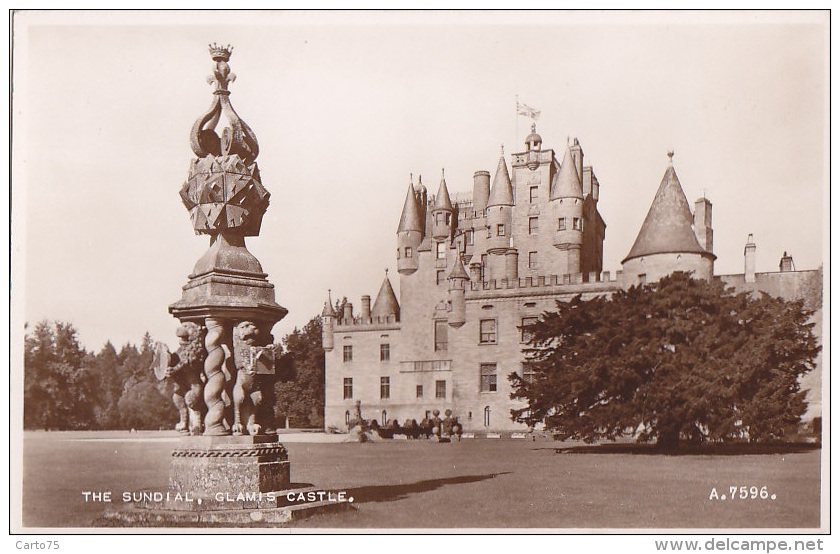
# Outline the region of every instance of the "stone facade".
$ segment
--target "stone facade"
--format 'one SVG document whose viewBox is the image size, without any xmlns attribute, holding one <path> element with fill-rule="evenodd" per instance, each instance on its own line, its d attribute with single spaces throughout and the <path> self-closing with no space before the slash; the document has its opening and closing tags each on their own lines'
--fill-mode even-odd
<svg viewBox="0 0 840 554">
<path fill-rule="evenodd" d="M 409 185 L 397 232 L 397 264 L 400 282 L 399 303 L 386 275 L 372 313 L 367 296 L 358 315 L 346 301 L 334 306 L 330 298 L 323 311 L 326 360 L 325 426 L 345 430 L 358 400 L 364 417 L 383 425 L 389 420 L 421 420 L 435 410 L 451 409 L 467 433 L 526 431 L 526 427 L 510 420 L 510 409 L 520 406 L 510 396 L 509 374 L 528 372 L 522 349 L 526 342 L 521 325 L 579 294 L 590 298 L 645 282 L 654 282 L 675 270 L 690 271 L 699 278 L 714 279 L 712 204 L 707 198 L 696 200 L 693 213 L 670 162 L 631 251 L 614 274 L 603 271 L 603 247 L 606 225 L 598 211 L 600 185 L 592 167 L 584 165 L 584 151 L 576 138 L 569 142 L 562 156 L 542 147 L 542 139 L 533 127 L 522 152 L 511 155 L 511 172 L 503 151 L 494 175 L 482 170 L 475 172 L 472 193 L 451 197 L 443 174 L 436 195 L 429 195 L 421 180 Z M 803 296 L 796 284 L 812 278 L 804 272 L 754 275 L 749 281 L 744 275 L 721 277 L 730 285 L 764 290 L 790 299 Z M 747 245 L 745 267 L 754 266 L 755 244 Z"/>
</svg>

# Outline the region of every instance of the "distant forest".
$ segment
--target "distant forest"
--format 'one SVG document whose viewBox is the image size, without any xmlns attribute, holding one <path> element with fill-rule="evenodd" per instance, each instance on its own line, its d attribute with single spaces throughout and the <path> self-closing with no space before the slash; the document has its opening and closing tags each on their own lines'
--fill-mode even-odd
<svg viewBox="0 0 840 554">
<path fill-rule="evenodd" d="M 172 401 L 172 385 L 167 381 L 157 381 L 151 368 L 155 340 L 146 332 L 137 345 L 129 343 L 117 350 L 109 340 L 99 352 L 89 352 L 79 343 L 77 330 L 72 323 L 41 321 L 32 328 L 26 325 L 24 365 L 24 408 L 23 421 L 25 429 L 66 430 L 173 429 L 178 418 L 177 411 Z M 277 374 L 275 411 L 278 426 L 283 427 L 287 420 L 290 427 L 323 428 L 324 392 L 324 352 L 321 345 L 321 320 L 316 316 L 302 329 L 295 329 L 275 345 Z M 178 342 L 172 337 L 163 341 L 172 346 Z"/>
</svg>

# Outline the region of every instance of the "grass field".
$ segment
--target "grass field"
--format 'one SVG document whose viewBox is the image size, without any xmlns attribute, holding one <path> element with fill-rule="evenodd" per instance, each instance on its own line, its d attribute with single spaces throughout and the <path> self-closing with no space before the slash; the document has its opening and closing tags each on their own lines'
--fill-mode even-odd
<svg viewBox="0 0 840 554">
<path fill-rule="evenodd" d="M 548 440 L 469 440 L 445 445 L 426 441 L 384 441 L 364 444 L 309 442 L 291 439 L 285 442 L 289 452 L 293 482 L 314 484 L 323 489 L 343 490 L 353 497 L 355 510 L 312 517 L 291 525 L 303 527 L 352 528 L 519 528 L 606 529 L 645 528 L 668 529 L 820 528 L 820 449 L 796 448 L 713 453 L 702 451 L 669 456 L 635 448 L 574 448 Z M 88 527 L 103 510 L 103 505 L 85 502 L 81 491 L 110 491 L 118 500 L 123 491 L 167 490 L 169 454 L 175 439 L 174 433 L 25 433 L 23 454 L 22 523 L 27 528 Z M 772 499 L 729 500 L 729 486 L 766 487 Z M 727 500 L 709 500 L 713 488 Z"/>
</svg>

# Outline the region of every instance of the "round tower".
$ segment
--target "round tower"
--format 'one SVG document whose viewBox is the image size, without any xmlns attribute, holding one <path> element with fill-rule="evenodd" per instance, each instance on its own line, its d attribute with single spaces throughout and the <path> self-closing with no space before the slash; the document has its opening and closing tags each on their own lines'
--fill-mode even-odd
<svg viewBox="0 0 840 554">
<path fill-rule="evenodd" d="M 565 254 L 566 260 L 565 274 L 571 274 L 580 273 L 580 255 L 583 238 L 583 229 L 584 221 L 582 185 L 571 150 L 568 146 L 560 169 L 551 187 L 550 194 L 550 200 L 554 217 L 554 246 Z"/>
<path fill-rule="evenodd" d="M 449 296 L 451 305 L 451 309 L 447 317 L 448 323 L 451 327 L 458 328 L 464 325 L 466 321 L 465 290 L 466 283 L 469 282 L 469 276 L 463 266 L 460 256 L 456 256 L 454 263 L 453 268 L 448 277 L 449 283 Z"/>
<path fill-rule="evenodd" d="M 625 287 L 655 282 L 674 271 L 690 272 L 696 278 L 710 280 L 713 275 L 714 254 L 704 249 L 699 242 L 692 225 L 694 221 L 688 202 L 672 163 L 673 151 L 669 151 L 669 164 L 639 233 L 628 255 L 622 262 L 623 283 Z"/>
<path fill-rule="evenodd" d="M 331 291 L 328 291 L 328 299 L 325 304 L 322 314 L 322 346 L 324 350 L 328 352 L 333 350 L 334 346 L 334 333 L 336 314 L 331 301 Z"/>
<path fill-rule="evenodd" d="M 436 240 L 441 241 L 451 238 L 453 223 L 454 210 L 445 180 L 444 174 L 442 169 L 442 176 L 438 192 L 435 198 L 435 202 L 432 208 L 431 213 L 433 219 L 432 226 L 432 235 Z"/>
<path fill-rule="evenodd" d="M 423 226 L 414 186 L 410 182 L 408 189 L 397 232 L 398 238 L 397 260 L 399 274 L 409 275 L 415 272 L 419 266 L 419 259 L 417 249 L 423 239 Z"/>
<path fill-rule="evenodd" d="M 503 254 L 511 247 L 513 198 L 512 187 L 502 148 L 500 157 L 487 205 L 487 222 L 489 229 L 489 236 L 487 242 L 487 253 L 492 254 Z"/>
</svg>

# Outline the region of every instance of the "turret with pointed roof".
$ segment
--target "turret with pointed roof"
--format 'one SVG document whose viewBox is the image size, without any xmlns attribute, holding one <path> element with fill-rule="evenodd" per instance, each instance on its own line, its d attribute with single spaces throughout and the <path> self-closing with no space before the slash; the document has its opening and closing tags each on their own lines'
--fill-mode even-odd
<svg viewBox="0 0 840 554">
<path fill-rule="evenodd" d="M 391 315 L 399 322 L 400 307 L 386 271 L 386 274 L 371 311 L 371 316 L 375 321 L 378 317 L 387 320 Z"/>
<path fill-rule="evenodd" d="M 333 350 L 334 346 L 334 332 L 336 315 L 331 298 L 331 291 L 328 291 L 328 297 L 322 312 L 322 346 L 325 351 L 329 352 Z"/>
<path fill-rule="evenodd" d="M 425 212 L 425 208 L 418 205 L 417 195 L 414 185 L 410 182 L 407 192 L 397 232 L 398 238 L 398 272 L 405 275 L 413 274 L 419 267 L 417 248 L 422 242 L 424 230 L 421 209 Z"/>
<path fill-rule="evenodd" d="M 667 153 L 671 159 L 639 232 L 629 253 L 622 262 L 625 285 L 653 282 L 675 271 L 691 272 L 695 278 L 712 279 L 715 254 L 705 250 L 699 242 L 693 226 L 694 220 L 689 204 L 672 163 L 673 151 Z M 711 203 L 704 200 L 704 204 L 711 208 Z M 711 229 L 709 221 L 709 234 Z"/>
<path fill-rule="evenodd" d="M 490 232 L 487 242 L 487 254 L 505 254 L 511 246 L 513 195 L 511 181 L 505 160 L 503 146 L 486 209 L 487 217 L 487 222 Z"/>
<path fill-rule="evenodd" d="M 488 200 L 487 207 L 500 206 L 500 205 L 509 206 L 513 206 L 513 195 L 511 182 L 504 156 L 504 151 L 502 147 L 502 150 Z"/>
<path fill-rule="evenodd" d="M 551 187 L 550 196 L 551 200 L 562 198 L 576 198 L 583 199 L 582 186 L 580 178 L 577 171 L 571 149 L 567 147 L 563 161 Z"/>
<path fill-rule="evenodd" d="M 622 263 L 634 258 L 663 253 L 693 253 L 702 254 L 706 252 L 699 243 L 692 227 L 694 220 L 685 194 L 672 164 L 670 161 L 659 187 L 636 239 L 629 253 Z"/>
<path fill-rule="evenodd" d="M 469 277 L 463 266 L 460 256 L 456 256 L 453 265 L 453 267 L 449 274 L 448 279 L 450 284 L 449 288 L 450 310 L 448 316 L 448 324 L 454 328 L 458 328 L 464 325 L 466 320 L 465 285 L 469 280 Z"/>
<path fill-rule="evenodd" d="M 439 240 L 443 240 L 451 236 L 454 210 L 445 179 L 444 171 L 442 170 L 440 185 L 432 209 L 433 224 L 432 225 L 432 234 L 435 239 Z"/>
</svg>

